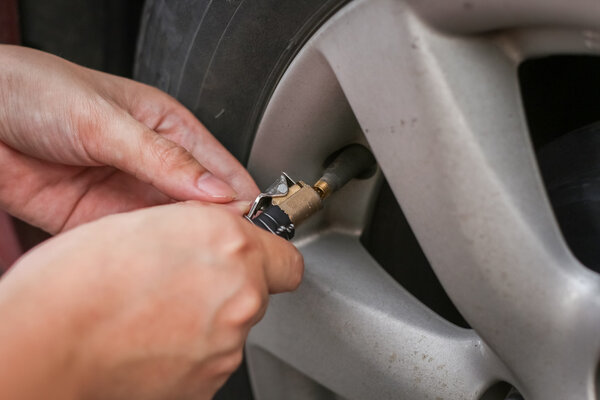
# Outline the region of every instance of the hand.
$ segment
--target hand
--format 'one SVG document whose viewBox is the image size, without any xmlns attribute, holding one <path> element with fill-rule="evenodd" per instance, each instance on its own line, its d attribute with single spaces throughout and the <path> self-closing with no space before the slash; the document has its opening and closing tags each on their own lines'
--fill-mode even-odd
<svg viewBox="0 0 600 400">
<path fill-rule="evenodd" d="M 302 257 L 291 244 L 254 226 L 221 206 L 189 203 L 166 205 L 108 217 L 74 229 L 56 237 L 24 256 L 0 283 L 0 355 L 0 398 L 37 399 L 41 398 L 80 399 L 209 399 L 241 361 L 244 342 L 251 326 L 261 318 L 265 310 L 268 294 L 296 289 L 303 273 Z"/>
<path fill-rule="evenodd" d="M 87 69 L 46 53 L 20 47 L 0 45 L 0 158 L 3 166 L 0 170 L 0 207 L 19 217 L 52 233 L 56 233 L 105 215 L 178 200 L 198 200 L 221 203 L 234 199 L 253 199 L 259 191 L 244 169 L 189 111 L 168 95 L 154 88 L 126 79 Z"/>
</svg>

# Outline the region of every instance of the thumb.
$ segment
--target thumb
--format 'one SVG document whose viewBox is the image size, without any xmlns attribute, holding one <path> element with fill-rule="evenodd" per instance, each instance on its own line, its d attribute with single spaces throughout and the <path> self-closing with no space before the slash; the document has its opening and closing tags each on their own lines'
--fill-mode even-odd
<svg viewBox="0 0 600 400">
<path fill-rule="evenodd" d="M 236 196 L 236 192 L 226 183 L 214 175 L 204 167 L 184 148 L 152 130 L 128 115 L 123 118 L 115 118 L 108 124 L 109 132 L 123 132 L 127 134 L 119 134 L 103 135 L 104 142 L 96 147 L 95 154 L 91 154 L 97 161 L 117 168 L 134 176 L 140 180 L 151 184 L 166 195 L 177 200 L 186 200 L 190 199 L 221 203 L 231 202 Z"/>
</svg>

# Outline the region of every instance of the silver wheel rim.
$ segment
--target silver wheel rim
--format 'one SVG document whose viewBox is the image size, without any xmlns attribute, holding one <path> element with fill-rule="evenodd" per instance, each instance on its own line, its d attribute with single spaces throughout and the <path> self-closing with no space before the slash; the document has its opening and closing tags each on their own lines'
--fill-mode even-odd
<svg viewBox="0 0 600 400">
<path fill-rule="evenodd" d="M 248 166 L 259 184 L 265 188 L 281 169 L 307 181 L 317 178 L 323 158 L 346 143 L 361 142 L 369 145 L 442 285 L 473 329 L 458 328 L 429 310 L 387 275 L 362 247 L 358 239 L 366 223 L 377 179 L 353 183 L 335 197 L 320 216 L 302 229 L 296 242 L 306 258 L 306 278 L 297 293 L 274 296 L 264 320 L 252 330 L 247 347 L 252 383 L 258 399 L 368 398 L 435 399 L 479 399 L 495 382 L 504 381 L 516 386 L 527 399 L 597 399 L 597 365 L 600 357 L 600 277 L 582 266 L 571 254 L 560 233 L 541 182 L 521 106 L 516 70 L 523 59 L 550 54 L 600 54 L 600 3 L 595 0 L 477 1 L 430 1 L 356 0 L 337 13 L 315 34 L 292 63 L 270 99 L 257 133 Z"/>
</svg>

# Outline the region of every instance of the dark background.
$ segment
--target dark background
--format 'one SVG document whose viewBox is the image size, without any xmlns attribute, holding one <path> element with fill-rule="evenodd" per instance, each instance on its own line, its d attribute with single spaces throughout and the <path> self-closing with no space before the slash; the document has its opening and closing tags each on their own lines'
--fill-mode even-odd
<svg viewBox="0 0 600 400">
<path fill-rule="evenodd" d="M 139 19 L 144 1 L 140 0 L 18 0 L 22 44 L 52 53 L 84 66 L 127 77 L 131 76 L 135 52 L 135 47 L 139 26 Z"/>
</svg>

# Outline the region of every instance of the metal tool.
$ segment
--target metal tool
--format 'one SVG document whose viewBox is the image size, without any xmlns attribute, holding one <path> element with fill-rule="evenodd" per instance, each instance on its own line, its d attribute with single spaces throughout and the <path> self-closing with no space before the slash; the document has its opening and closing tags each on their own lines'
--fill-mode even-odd
<svg viewBox="0 0 600 400">
<path fill-rule="evenodd" d="M 326 162 L 327 166 L 322 176 L 315 184 L 311 186 L 302 181 L 296 182 L 283 172 L 279 178 L 262 193 L 257 197 L 246 217 L 250 222 L 287 240 L 292 239 L 295 233 L 295 227 L 323 208 L 323 201 L 353 178 L 368 178 L 376 171 L 376 161 L 370 151 L 364 146 L 357 144 L 351 144 L 332 154 Z"/>
</svg>

